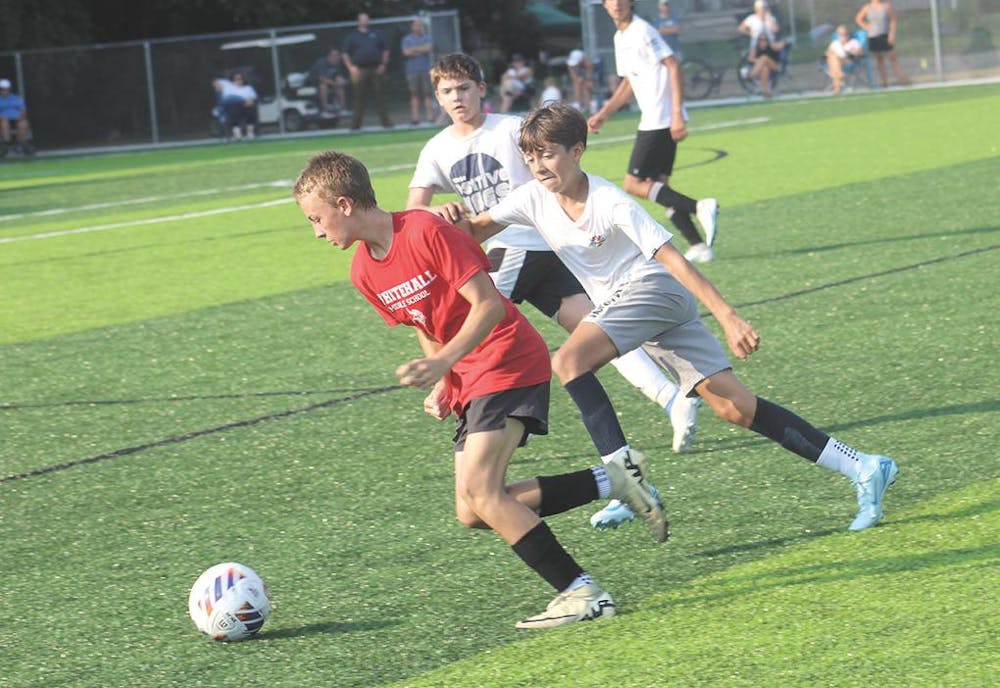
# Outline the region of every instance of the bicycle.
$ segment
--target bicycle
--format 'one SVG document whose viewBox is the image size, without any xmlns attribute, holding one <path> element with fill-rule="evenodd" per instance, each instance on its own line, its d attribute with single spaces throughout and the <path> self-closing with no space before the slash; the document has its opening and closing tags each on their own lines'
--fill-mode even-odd
<svg viewBox="0 0 1000 688">
<path fill-rule="evenodd" d="M 724 74 L 722 70 L 717 70 L 704 61 L 697 59 L 687 59 L 681 64 L 683 79 L 684 96 L 685 100 L 699 100 L 704 99 L 720 89 Z"/>
</svg>

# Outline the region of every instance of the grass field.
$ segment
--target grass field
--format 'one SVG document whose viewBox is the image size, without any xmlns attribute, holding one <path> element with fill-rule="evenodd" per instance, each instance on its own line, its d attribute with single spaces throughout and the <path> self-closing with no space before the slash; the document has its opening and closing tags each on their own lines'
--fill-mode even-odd
<svg viewBox="0 0 1000 688">
<path fill-rule="evenodd" d="M 693 196 L 717 195 L 722 205 L 718 259 L 703 270 L 763 335 L 761 352 L 734 368 L 750 387 L 863 450 L 889 453 L 901 464 L 881 528 L 847 533 L 856 506 L 849 482 L 703 412 L 693 451 L 674 456 L 663 415 L 611 370 L 601 372 L 632 443 L 646 451 L 673 525 L 673 539 L 657 547 L 637 525 L 604 534 L 589 529 L 587 508 L 549 519 L 560 540 L 616 598 L 620 615 L 609 621 L 532 634 L 514 631 L 512 623 L 543 608 L 552 595 L 494 534 L 463 530 L 452 514 L 450 422 L 438 424 L 421 411 L 422 392 L 396 387 L 393 368 L 418 352 L 413 332 L 387 329 L 345 280 L 350 256 L 315 241 L 288 188 L 310 153 L 330 146 L 355 154 L 371 167 L 381 205 L 400 209 L 418 150 L 429 133 L 416 131 L 4 163 L 0 172 L 0 686 L 347 686 L 985 686 L 997 683 L 1000 526 L 998 323 L 1000 259 L 1000 86 L 992 85 L 693 110 L 692 135 L 681 147 L 674 185 Z M 228 559 L 252 565 L 270 585 L 274 613 L 256 640 L 227 646 L 201 638 L 187 617 L 187 591 L 203 568 Z M 573 470 L 596 461 L 568 394 L 553 389 L 552 433 L 516 455 L 511 478 Z M 592 139 L 583 163 L 589 171 L 619 180 L 627 160 L 636 117 L 623 115 Z M 563 339 L 553 324 L 527 313 L 554 347 Z"/>
</svg>

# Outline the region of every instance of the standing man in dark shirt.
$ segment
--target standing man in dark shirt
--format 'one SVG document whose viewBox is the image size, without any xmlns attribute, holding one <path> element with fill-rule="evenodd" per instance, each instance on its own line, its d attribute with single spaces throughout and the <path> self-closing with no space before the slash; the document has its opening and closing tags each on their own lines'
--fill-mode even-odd
<svg viewBox="0 0 1000 688">
<path fill-rule="evenodd" d="M 370 16 L 362 12 L 358 17 L 358 28 L 348 35 L 344 45 L 343 60 L 349 71 L 354 94 L 354 107 L 352 123 L 352 129 L 360 129 L 363 120 L 368 90 L 373 92 L 376 108 L 383 127 L 391 127 L 384 98 L 384 77 L 389 58 L 389 51 L 386 43 L 378 32 L 370 28 Z"/>
</svg>

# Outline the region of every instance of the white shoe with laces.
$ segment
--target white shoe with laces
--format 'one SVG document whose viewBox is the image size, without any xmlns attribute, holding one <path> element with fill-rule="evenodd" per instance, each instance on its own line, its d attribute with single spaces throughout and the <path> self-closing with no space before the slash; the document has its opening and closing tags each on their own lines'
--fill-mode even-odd
<svg viewBox="0 0 1000 688">
<path fill-rule="evenodd" d="M 515 627 L 520 629 L 551 628 L 581 621 L 594 620 L 615 615 L 616 607 L 610 595 L 594 583 L 588 583 L 572 590 L 562 592 L 549 604 L 544 612 L 527 618 L 517 623 Z"/>
<path fill-rule="evenodd" d="M 611 497 L 620 500 L 645 522 L 656 542 L 665 542 L 669 536 L 669 526 L 664 513 L 664 507 L 658 494 L 648 480 L 648 472 L 644 455 L 635 449 L 623 447 L 614 454 L 604 465 L 611 484 Z"/>
<path fill-rule="evenodd" d="M 706 243 L 702 242 L 691 246 L 684 255 L 687 260 L 692 263 L 704 263 L 709 262 L 714 259 L 714 252 Z"/>
<path fill-rule="evenodd" d="M 719 204 L 716 199 L 711 198 L 701 200 L 696 202 L 696 216 L 706 235 L 706 242 L 709 247 L 713 246 L 717 236 Z"/>
<path fill-rule="evenodd" d="M 699 396 L 684 396 L 678 391 L 667 407 L 666 411 L 673 429 L 672 449 L 676 453 L 683 453 L 688 449 L 696 437 L 697 429 L 697 414 L 702 401 Z"/>
</svg>

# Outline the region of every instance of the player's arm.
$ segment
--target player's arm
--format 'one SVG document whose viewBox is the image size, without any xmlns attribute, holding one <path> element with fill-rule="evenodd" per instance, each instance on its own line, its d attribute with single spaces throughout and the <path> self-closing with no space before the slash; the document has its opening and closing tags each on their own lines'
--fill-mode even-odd
<svg viewBox="0 0 1000 688">
<path fill-rule="evenodd" d="M 470 309 L 460 329 L 450 341 L 441 345 L 431 355 L 405 363 L 398 367 L 396 372 L 401 384 L 425 388 L 433 386 L 460 360 L 481 343 L 503 318 L 506 310 L 503 300 L 489 276 L 483 269 L 476 273 L 458 289 L 459 294 L 470 304 Z"/>
<path fill-rule="evenodd" d="M 654 254 L 654 258 L 662 265 L 709 310 L 723 328 L 730 348 L 737 357 L 744 360 L 759 347 L 760 336 L 749 323 L 741 318 L 710 281 L 701 274 L 671 243 L 667 241 Z"/>
<path fill-rule="evenodd" d="M 599 110 L 588 119 L 588 128 L 593 133 L 598 133 L 606 120 L 630 101 L 632 96 L 632 89 L 628 77 L 622 77 L 617 87 L 610 97 Z"/>
<path fill-rule="evenodd" d="M 895 39 L 898 23 L 897 16 L 891 3 L 886 3 L 887 7 L 886 7 L 889 18 L 889 26 L 888 41 L 890 45 L 895 45 Z"/>
<path fill-rule="evenodd" d="M 678 143 L 687 136 L 686 124 L 683 117 L 683 83 L 682 68 L 675 55 L 672 54 L 662 59 L 662 63 L 669 73 L 669 85 L 671 93 L 671 120 L 670 129 L 673 140 Z"/>
<path fill-rule="evenodd" d="M 451 414 L 451 389 L 446 375 L 435 383 L 423 402 L 424 411 L 440 421 L 446 418 Z M 432 339 L 421 330 L 417 328 L 417 339 L 426 358 L 434 357 L 441 348 L 441 344 Z"/>
<path fill-rule="evenodd" d="M 478 243 L 482 243 L 506 228 L 507 225 L 496 223 L 488 211 L 476 215 L 455 224 L 459 227 L 471 235 Z"/>
<path fill-rule="evenodd" d="M 856 14 L 855 19 L 855 23 L 861 28 L 867 31 L 869 27 L 867 19 L 867 15 L 868 5 L 866 4 L 860 8 Z"/>
<path fill-rule="evenodd" d="M 410 187 L 408 195 L 406 209 L 425 209 L 454 224 L 466 217 L 467 213 L 463 204 L 457 201 L 451 201 L 435 206 L 430 205 L 434 192 L 433 188 L 423 187 Z"/>
</svg>

